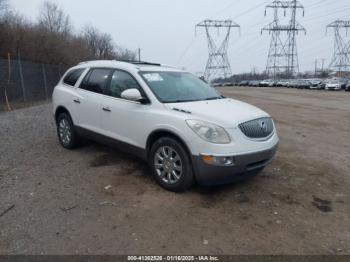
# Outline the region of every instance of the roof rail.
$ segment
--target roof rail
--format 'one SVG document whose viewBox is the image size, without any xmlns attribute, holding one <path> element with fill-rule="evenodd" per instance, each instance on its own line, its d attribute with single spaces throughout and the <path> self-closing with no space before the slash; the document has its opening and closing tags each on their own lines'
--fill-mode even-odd
<svg viewBox="0 0 350 262">
<path fill-rule="evenodd" d="M 150 65 L 157 66 L 161 66 L 161 64 L 160 63 L 156 63 L 143 61 L 125 60 L 118 60 L 116 61 L 130 63 L 136 65 Z"/>
<path fill-rule="evenodd" d="M 97 62 L 112 62 L 117 60 L 86 60 L 88 61 L 83 61 L 78 63 L 78 65 L 87 64 Z"/>
<path fill-rule="evenodd" d="M 165 64 L 160 65 L 164 67 L 178 69 L 185 70 L 185 68 L 181 68 L 177 66 Z"/>
<path fill-rule="evenodd" d="M 88 61 L 83 61 L 78 64 L 79 65 L 86 64 L 94 62 L 120 62 L 127 63 L 135 65 L 144 65 L 159 66 L 163 66 L 159 63 L 155 63 L 143 61 L 125 60 L 92 60 Z"/>
</svg>

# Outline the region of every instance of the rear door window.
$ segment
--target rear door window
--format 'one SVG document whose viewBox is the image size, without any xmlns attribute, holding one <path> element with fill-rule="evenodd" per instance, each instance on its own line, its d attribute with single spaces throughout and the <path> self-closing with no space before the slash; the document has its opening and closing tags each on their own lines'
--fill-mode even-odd
<svg viewBox="0 0 350 262">
<path fill-rule="evenodd" d="M 86 70 L 82 68 L 83 69 L 78 69 L 72 70 L 66 75 L 63 81 L 66 84 L 71 86 L 75 86 L 75 85 L 84 71 Z"/>
<path fill-rule="evenodd" d="M 103 94 L 105 87 L 110 75 L 111 71 L 110 69 L 92 69 L 86 76 L 83 81 L 80 87 L 82 89 L 92 92 L 100 94 Z"/>
</svg>

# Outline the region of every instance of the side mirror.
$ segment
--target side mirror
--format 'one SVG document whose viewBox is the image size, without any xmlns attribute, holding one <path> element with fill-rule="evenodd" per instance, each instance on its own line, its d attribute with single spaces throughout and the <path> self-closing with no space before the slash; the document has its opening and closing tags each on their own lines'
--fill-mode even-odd
<svg viewBox="0 0 350 262">
<path fill-rule="evenodd" d="M 145 100 L 145 98 L 143 97 L 138 89 L 129 89 L 124 91 L 123 91 L 121 95 L 121 98 L 128 100 L 135 101 L 143 103 Z"/>
</svg>

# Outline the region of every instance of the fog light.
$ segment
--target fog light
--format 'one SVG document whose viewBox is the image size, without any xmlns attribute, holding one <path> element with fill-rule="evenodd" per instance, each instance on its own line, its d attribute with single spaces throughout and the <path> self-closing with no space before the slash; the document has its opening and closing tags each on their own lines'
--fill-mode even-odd
<svg viewBox="0 0 350 262">
<path fill-rule="evenodd" d="M 222 156 L 218 156 L 202 155 L 202 158 L 203 162 L 209 165 L 222 166 L 234 166 L 234 157 Z"/>
</svg>

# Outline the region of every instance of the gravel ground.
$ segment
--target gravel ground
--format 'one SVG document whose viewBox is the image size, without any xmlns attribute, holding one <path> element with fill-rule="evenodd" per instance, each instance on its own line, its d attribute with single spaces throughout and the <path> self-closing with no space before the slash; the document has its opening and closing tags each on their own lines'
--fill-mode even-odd
<svg viewBox="0 0 350 262">
<path fill-rule="evenodd" d="M 226 95 L 257 105 L 268 112 L 275 118 L 281 140 L 280 150 L 271 165 L 256 179 L 237 184 L 211 188 L 196 187 L 191 191 L 181 194 L 170 193 L 162 189 L 153 182 L 146 164 L 135 158 L 100 145 L 91 144 L 74 151 L 66 151 L 58 144 L 49 104 L 37 106 L 8 113 L 0 113 L 0 254 L 198 254 L 202 253 L 219 254 L 350 254 L 350 210 L 349 206 L 350 170 L 350 93 L 343 93 L 261 88 L 225 88 L 221 91 Z M 4 214 L 9 207 L 14 207 Z"/>
</svg>

